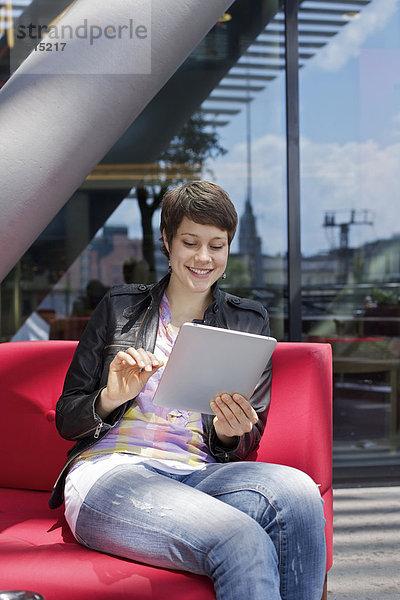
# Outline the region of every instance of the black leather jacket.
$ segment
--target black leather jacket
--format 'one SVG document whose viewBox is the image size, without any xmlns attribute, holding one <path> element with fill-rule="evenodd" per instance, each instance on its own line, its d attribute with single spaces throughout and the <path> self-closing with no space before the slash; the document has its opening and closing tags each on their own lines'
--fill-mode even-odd
<svg viewBox="0 0 400 600">
<path fill-rule="evenodd" d="M 82 336 L 66 376 L 63 392 L 56 406 L 56 427 L 63 438 L 77 441 L 68 454 L 68 459 L 54 487 L 49 503 L 51 508 L 56 508 L 62 503 L 64 482 L 70 464 L 81 452 L 93 445 L 115 425 L 134 401 L 133 399 L 117 408 L 103 422 L 95 411 L 95 403 L 102 389 L 106 387 L 110 363 L 118 351 L 131 346 L 154 350 L 158 328 L 159 306 L 164 291 L 169 281 L 169 274 L 155 285 L 125 285 L 112 288 L 98 305 Z M 222 446 L 215 432 L 212 415 L 202 415 L 204 433 L 211 453 L 219 463 L 244 459 L 257 447 L 264 429 L 269 408 L 272 373 L 272 364 L 270 360 L 250 400 L 259 417 L 251 432 L 238 437 L 236 447 L 228 449 Z M 268 313 L 260 304 L 254 301 L 233 296 L 221 291 L 216 284 L 213 288 L 213 300 L 204 314 L 204 324 L 219 327 L 266 335 L 270 334 Z"/>
</svg>

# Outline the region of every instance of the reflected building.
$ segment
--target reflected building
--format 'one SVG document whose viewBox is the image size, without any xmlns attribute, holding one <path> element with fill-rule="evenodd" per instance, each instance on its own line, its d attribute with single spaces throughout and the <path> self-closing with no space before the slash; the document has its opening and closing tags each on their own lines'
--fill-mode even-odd
<svg viewBox="0 0 400 600">
<path fill-rule="evenodd" d="M 109 225 L 104 227 L 101 235 L 97 235 L 82 254 L 78 258 L 68 270 L 68 275 L 71 287 L 74 291 L 84 289 L 88 282 L 94 278 L 108 285 L 118 285 L 123 283 L 123 265 L 126 260 L 133 258 L 140 260 L 142 257 L 142 247 L 141 240 L 131 239 L 128 236 L 128 228 L 124 226 L 113 226 Z"/>
<path fill-rule="evenodd" d="M 395 234 L 390 238 L 377 240 L 368 243 L 355 251 L 354 258 L 355 267 L 362 275 L 363 281 L 379 284 L 386 283 L 397 283 L 400 278 L 400 234 Z"/>
<path fill-rule="evenodd" d="M 262 287 L 264 284 L 262 246 L 261 238 L 257 232 L 256 218 L 253 211 L 250 199 L 247 199 L 244 212 L 240 218 L 239 223 L 239 255 L 245 260 L 250 276 L 250 285 L 253 287 Z"/>
<path fill-rule="evenodd" d="M 90 280 L 97 280 L 101 282 L 106 282 L 108 286 L 120 285 L 124 283 L 151 283 L 148 279 L 148 266 L 143 258 L 142 245 L 142 240 L 129 238 L 127 226 L 120 226 L 108 225 L 103 228 L 102 233 L 95 238 L 72 265 L 54 288 L 56 292 L 64 289 L 67 284 L 72 297 L 84 290 Z M 157 273 L 160 279 L 168 270 L 168 262 L 156 243 L 155 252 L 155 258 Z M 59 312 L 65 315 L 68 311 L 66 307 L 59 308 Z"/>
</svg>

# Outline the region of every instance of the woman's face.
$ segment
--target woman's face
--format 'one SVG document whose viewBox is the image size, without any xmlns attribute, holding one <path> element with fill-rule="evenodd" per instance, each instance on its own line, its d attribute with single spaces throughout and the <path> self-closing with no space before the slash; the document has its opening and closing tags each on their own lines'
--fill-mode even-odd
<svg viewBox="0 0 400 600">
<path fill-rule="evenodd" d="M 184 216 L 169 247 L 164 234 L 164 243 L 169 253 L 169 258 L 172 271 L 171 282 L 174 278 L 174 284 L 180 284 L 185 290 L 195 292 L 206 292 L 221 277 L 225 270 L 229 251 L 227 231 L 222 230 L 213 225 L 201 225 Z"/>
</svg>

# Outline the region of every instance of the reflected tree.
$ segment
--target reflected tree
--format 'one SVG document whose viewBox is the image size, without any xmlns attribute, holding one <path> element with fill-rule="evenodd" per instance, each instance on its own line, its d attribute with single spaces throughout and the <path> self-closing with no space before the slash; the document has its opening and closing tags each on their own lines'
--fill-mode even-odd
<svg viewBox="0 0 400 600">
<path fill-rule="evenodd" d="M 144 180 L 136 186 L 136 195 L 140 211 L 143 237 L 143 256 L 149 266 L 149 282 L 156 281 L 155 248 L 152 223 L 154 214 L 160 207 L 163 196 L 169 187 L 178 185 L 185 181 L 203 178 L 205 173 L 213 175 L 211 171 L 205 169 L 205 164 L 207 160 L 224 154 L 228 151 L 221 146 L 217 132 L 209 127 L 200 112 L 191 116 L 180 131 L 171 141 L 169 145 L 160 156 L 156 164 L 156 171 L 151 177 L 151 185 Z"/>
</svg>

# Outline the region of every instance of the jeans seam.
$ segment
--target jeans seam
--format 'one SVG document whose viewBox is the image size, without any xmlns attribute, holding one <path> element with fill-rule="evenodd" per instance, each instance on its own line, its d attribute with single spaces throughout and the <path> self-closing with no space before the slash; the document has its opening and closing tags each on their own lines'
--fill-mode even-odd
<svg viewBox="0 0 400 600">
<path fill-rule="evenodd" d="M 89 505 L 87 502 L 83 502 L 81 508 L 84 507 L 88 509 L 113 521 L 117 521 L 131 524 L 132 522 L 128 520 L 121 517 L 115 517 L 104 512 L 94 507 Z M 206 556 L 207 556 L 207 552 L 197 547 L 193 544 L 182 538 L 172 533 L 171 530 L 168 530 L 168 535 L 177 541 L 186 545 Z M 150 526 L 145 527 L 140 524 L 135 524 L 135 527 L 137 527 L 144 531 L 150 531 L 159 535 L 160 531 L 160 527 L 154 528 Z M 77 525 L 79 520 L 79 516 L 78 514 Z"/>
<path fill-rule="evenodd" d="M 284 543 L 283 539 L 283 533 L 285 529 L 280 519 L 279 512 L 273 501 L 269 498 L 267 494 L 258 488 L 254 488 L 247 486 L 240 486 L 228 490 L 224 490 L 219 492 L 215 491 L 211 494 L 212 497 L 216 497 L 226 495 L 232 493 L 243 491 L 248 491 L 260 494 L 265 498 L 273 509 L 274 509 L 279 530 L 279 550 L 278 565 L 281 584 L 283 580 L 282 574 L 283 576 L 283 547 Z"/>
</svg>

